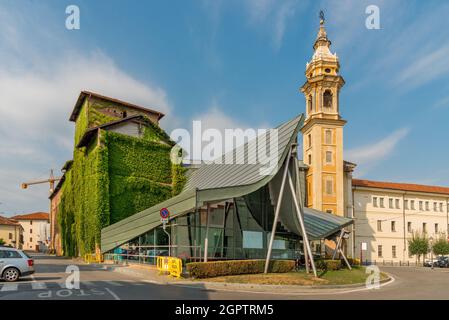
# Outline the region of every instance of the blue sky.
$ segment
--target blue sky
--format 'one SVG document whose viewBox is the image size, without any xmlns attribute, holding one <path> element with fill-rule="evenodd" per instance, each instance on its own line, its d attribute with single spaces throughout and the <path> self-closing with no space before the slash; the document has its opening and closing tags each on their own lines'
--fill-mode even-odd
<svg viewBox="0 0 449 320">
<path fill-rule="evenodd" d="M 341 93 L 340 104 L 342 116 L 348 121 L 344 134 L 345 159 L 359 164 L 354 176 L 368 179 L 442 185 L 449 186 L 448 148 L 449 88 L 449 4 L 445 1 L 367 1 L 357 0 L 327 1 L 273 0 L 205 1 L 102 1 L 98 0 L 46 1 L 17 1 L 1 0 L 0 5 L 0 123 L 0 215 L 35 211 L 48 211 L 47 186 L 34 186 L 24 192 L 18 187 L 22 181 L 47 177 L 49 168 L 59 169 L 72 154 L 73 123 L 67 121 L 80 90 L 87 89 L 160 110 L 168 114 L 161 125 L 169 131 L 178 127 L 190 128 L 192 120 L 203 120 L 211 127 L 225 128 L 274 126 L 304 111 L 304 99 L 298 88 L 303 84 L 305 65 L 312 55 L 312 47 L 318 28 L 318 10 L 325 9 L 327 33 L 332 43 L 331 50 L 338 54 L 346 84 Z M 65 8 L 72 3 L 78 5 L 81 12 L 81 30 L 65 29 Z M 380 30 L 369 30 L 365 28 L 366 8 L 370 3 L 380 7 Z"/>
</svg>

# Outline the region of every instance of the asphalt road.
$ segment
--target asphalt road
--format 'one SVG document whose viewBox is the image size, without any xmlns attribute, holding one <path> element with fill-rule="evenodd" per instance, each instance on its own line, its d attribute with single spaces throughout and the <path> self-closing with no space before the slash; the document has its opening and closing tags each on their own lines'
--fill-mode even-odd
<svg viewBox="0 0 449 320">
<path fill-rule="evenodd" d="M 39 300 L 54 299 L 60 300 L 71 299 L 123 300 L 130 299 L 172 299 L 176 300 L 191 299 L 229 299 L 236 300 L 259 299 L 263 300 L 284 299 L 422 299 L 449 299 L 449 269 L 431 269 L 404 267 L 385 267 L 381 270 L 388 272 L 394 277 L 395 281 L 378 289 L 345 289 L 338 292 L 321 289 L 316 289 L 312 291 L 299 294 L 264 292 L 265 293 L 229 290 L 212 290 L 199 287 L 194 288 L 183 285 L 163 285 L 131 275 L 105 270 L 97 266 L 81 264 L 76 265 L 80 271 L 80 288 L 71 288 L 73 273 L 66 273 L 67 267 L 75 264 L 71 259 L 57 258 L 44 255 L 34 255 L 36 273 L 15 283 L 0 282 L 0 300 L 23 299 Z"/>
</svg>

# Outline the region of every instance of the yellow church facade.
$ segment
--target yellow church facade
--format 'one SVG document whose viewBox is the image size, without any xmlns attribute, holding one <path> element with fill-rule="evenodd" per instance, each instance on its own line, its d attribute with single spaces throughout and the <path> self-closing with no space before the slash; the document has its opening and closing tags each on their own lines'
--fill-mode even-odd
<svg viewBox="0 0 449 320">
<path fill-rule="evenodd" d="M 348 256 L 370 261 L 394 263 L 415 261 L 416 257 L 411 256 L 408 251 L 408 241 L 414 232 L 423 232 L 433 239 L 449 235 L 449 188 L 432 186 L 352 179 L 352 175 L 356 170 L 356 164 L 344 160 L 344 127 L 346 123 L 340 113 L 340 91 L 346 82 L 340 74 L 340 64 L 338 56 L 330 50 L 331 42 L 328 38 L 322 17 L 317 37 L 313 46 L 314 54 L 306 66 L 305 75 L 306 80 L 300 89 L 305 99 L 306 118 L 302 130 L 303 162 L 308 166 L 306 176 L 306 206 L 321 211 L 354 219 L 354 224 L 348 231 L 352 232 L 345 242 L 345 250 Z"/>
</svg>

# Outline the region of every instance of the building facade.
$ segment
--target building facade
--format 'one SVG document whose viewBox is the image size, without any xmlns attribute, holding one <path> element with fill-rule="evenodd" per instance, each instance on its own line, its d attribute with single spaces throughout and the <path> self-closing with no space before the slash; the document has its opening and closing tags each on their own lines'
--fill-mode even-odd
<svg viewBox="0 0 449 320">
<path fill-rule="evenodd" d="M 13 247 L 18 249 L 22 249 L 23 245 L 23 228 L 20 223 L 14 220 L 0 216 L 0 238 L 4 244 L 4 245 Z"/>
<path fill-rule="evenodd" d="M 23 230 L 23 249 L 26 250 L 40 252 L 44 252 L 48 250 L 50 243 L 50 218 L 48 213 L 40 212 L 35 213 L 19 215 L 10 218 L 16 221 L 22 226 Z"/>
<path fill-rule="evenodd" d="M 357 256 L 370 261 L 404 261 L 414 262 L 417 257 L 409 255 L 408 246 L 408 241 L 414 233 L 425 234 L 430 238 L 436 239 L 440 237 L 447 237 L 449 225 L 449 212 L 448 208 L 449 198 L 449 188 L 411 184 L 370 181 L 354 179 L 352 182 L 354 193 L 355 242 L 354 247 Z"/>
</svg>

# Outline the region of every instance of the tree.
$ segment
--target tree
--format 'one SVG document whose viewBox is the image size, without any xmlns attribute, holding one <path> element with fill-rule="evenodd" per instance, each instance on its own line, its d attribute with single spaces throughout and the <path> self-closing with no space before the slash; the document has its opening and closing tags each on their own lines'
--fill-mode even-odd
<svg viewBox="0 0 449 320">
<path fill-rule="evenodd" d="M 449 253 L 449 242 L 448 242 L 445 234 L 443 232 L 433 244 L 432 249 L 433 253 L 437 255 L 448 255 Z"/>
<path fill-rule="evenodd" d="M 4 245 L 5 243 L 5 242 L 1 237 L 0 239 L 0 245 Z"/>
<path fill-rule="evenodd" d="M 429 244 L 429 240 L 426 234 L 425 233 L 421 234 L 417 232 L 413 233 L 412 238 L 408 240 L 408 244 L 409 254 L 417 256 L 418 262 L 420 262 L 421 255 L 424 255 L 428 253 L 430 248 Z"/>
</svg>

